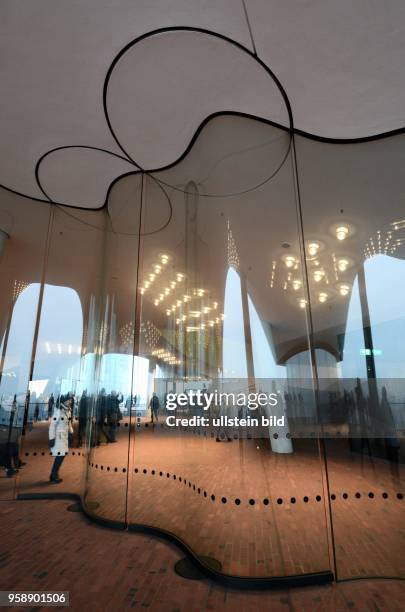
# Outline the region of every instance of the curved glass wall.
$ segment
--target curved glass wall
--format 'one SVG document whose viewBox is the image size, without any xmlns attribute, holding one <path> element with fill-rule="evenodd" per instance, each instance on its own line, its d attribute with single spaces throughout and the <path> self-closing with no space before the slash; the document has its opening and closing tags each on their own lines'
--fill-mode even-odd
<svg viewBox="0 0 405 612">
<path fill-rule="evenodd" d="M 171 168 L 149 174 L 138 172 L 120 178 L 112 188 L 104 210 L 81 210 L 33 202 L 3 193 L 0 205 L 3 239 L 0 266 L 1 292 L 1 451 L 6 471 L 0 481 L 1 498 L 57 492 L 80 492 L 85 510 L 94 517 L 128 528 L 143 526 L 170 533 L 183 542 L 202 563 L 234 577 L 267 578 L 333 572 L 337 577 L 404 576 L 402 541 L 404 392 L 403 375 L 403 231 L 403 136 L 357 145 L 332 145 L 296 137 L 297 177 L 288 131 L 247 117 L 221 115 L 210 120 L 201 130 L 188 154 Z M 258 395 L 274 396 L 276 404 L 255 405 Z M 214 393 L 228 394 L 228 405 L 207 398 Z M 49 441 L 56 432 L 65 442 L 50 450 Z M 301 210 L 296 199 L 296 178 L 301 192 Z M 196 405 L 192 400 L 199 392 L 205 403 Z M 175 419 L 193 419 L 195 424 L 188 426 Z M 248 423 L 248 417 L 260 421 L 260 427 Z"/>
<path fill-rule="evenodd" d="M 331 526 L 334 534 L 336 573 L 339 578 L 366 576 L 403 576 L 405 570 L 402 537 L 404 465 L 404 350 L 402 341 L 404 325 L 404 229 L 403 196 L 405 185 L 403 166 L 405 159 L 404 136 L 397 136 L 371 142 L 346 145 L 324 144 L 300 137 L 296 138 L 298 165 L 302 200 L 303 226 L 307 249 L 308 275 L 315 346 L 322 346 L 336 357 L 336 376 L 325 377 L 319 367 L 320 409 L 330 490 Z"/>
</svg>

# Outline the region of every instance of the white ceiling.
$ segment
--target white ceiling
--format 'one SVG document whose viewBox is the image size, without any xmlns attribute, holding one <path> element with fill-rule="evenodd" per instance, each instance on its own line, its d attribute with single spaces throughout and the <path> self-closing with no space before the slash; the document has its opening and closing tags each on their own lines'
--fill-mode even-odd
<svg viewBox="0 0 405 612">
<path fill-rule="evenodd" d="M 39 158 L 51 148 L 76 145 L 99 147 L 116 154 L 121 153 L 106 124 L 102 103 L 102 89 L 107 70 L 117 53 L 135 38 L 152 30 L 169 26 L 191 26 L 210 29 L 253 49 L 242 4 L 239 0 L 47 0 L 3 0 L 0 6 L 0 75 L 2 86 L 0 122 L 0 184 L 32 197 L 44 197 L 35 181 L 34 168 Z M 405 38 L 405 5 L 404 1 L 332 0 L 247 0 L 246 4 L 258 55 L 280 79 L 290 99 L 297 129 L 336 139 L 362 137 L 405 127 L 405 80 L 403 73 Z M 116 128 L 133 158 L 146 168 L 157 167 L 175 160 L 181 153 L 205 116 L 216 111 L 233 110 L 254 114 L 284 123 L 288 121 L 278 91 L 252 59 L 219 39 L 182 33 L 149 39 L 125 56 L 113 73 L 108 96 Z M 40 171 L 45 190 L 58 200 L 59 185 L 65 194 L 67 183 L 74 181 L 75 187 L 66 203 L 95 207 L 101 204 L 106 186 L 100 185 L 100 174 L 106 184 L 116 175 L 132 168 L 131 163 L 108 157 L 98 164 L 101 157 L 71 149 L 46 160 Z M 81 192 L 89 184 L 92 193 Z"/>
</svg>

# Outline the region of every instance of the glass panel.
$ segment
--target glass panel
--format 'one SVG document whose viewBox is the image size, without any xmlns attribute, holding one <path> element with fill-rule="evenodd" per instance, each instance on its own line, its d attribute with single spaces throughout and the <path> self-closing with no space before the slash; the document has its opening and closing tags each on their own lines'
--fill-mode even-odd
<svg viewBox="0 0 405 612">
<path fill-rule="evenodd" d="M 52 214 L 51 232 L 46 260 L 45 281 L 43 286 L 38 333 L 34 347 L 33 371 L 29 386 L 29 397 L 26 434 L 24 442 L 24 460 L 28 463 L 20 475 L 19 494 L 62 491 L 77 493 L 81 492 L 81 480 L 85 470 L 83 442 L 86 422 L 79 422 L 79 400 L 83 389 L 87 389 L 91 400 L 94 384 L 94 373 L 87 367 L 89 355 L 94 348 L 87 351 L 86 339 L 89 335 L 89 318 L 100 283 L 101 273 L 100 265 L 103 234 L 103 213 L 87 212 L 54 207 Z M 63 480 L 56 487 L 50 488 L 50 478 Z M 54 447 L 50 449 L 49 439 L 55 439 Z"/>
<path fill-rule="evenodd" d="M 1 349 L 0 376 L 0 447 L 1 465 L 6 468 L 5 477 L 0 478 L 0 500 L 14 495 L 16 470 L 20 469 L 20 474 L 24 473 L 26 466 L 22 466 L 21 439 L 24 427 L 24 414 L 28 398 L 27 394 L 40 290 L 49 220 L 49 206 L 17 197 L 3 191 L 0 204 L 1 252 L 0 270 L 2 291 L 0 295 Z"/>
<path fill-rule="evenodd" d="M 134 174 L 119 181 L 110 192 L 108 203 L 108 214 L 104 215 L 103 254 L 98 266 L 102 272 L 98 293 L 89 317 L 86 362 L 85 369 L 93 374 L 94 380 L 92 410 L 92 428 L 88 436 L 90 450 L 84 501 L 87 511 L 106 520 L 122 523 L 126 523 L 126 512 L 128 465 L 130 457 L 129 440 L 131 424 L 135 417 L 135 411 L 145 399 L 139 391 L 135 399 L 133 389 L 145 365 L 133 357 L 136 340 L 135 325 L 137 307 L 136 294 L 139 253 L 138 249 L 142 194 L 142 176 Z"/>
<path fill-rule="evenodd" d="M 323 424 L 330 490 L 332 525 L 334 534 L 337 577 L 342 578 L 365 576 L 404 576 L 403 521 L 404 445 L 403 441 L 405 396 L 403 332 L 405 328 L 404 263 L 405 225 L 403 209 L 405 144 L 403 135 L 382 140 L 352 145 L 323 144 L 298 137 L 297 143 L 307 260 L 315 345 L 326 350 L 335 362 L 335 376 L 330 369 L 327 377 L 319 366 L 320 410 Z"/>
<path fill-rule="evenodd" d="M 236 576 L 271 577 L 329 570 L 328 534 L 323 491 L 323 471 L 317 440 L 308 438 L 300 418 L 291 411 L 290 398 L 294 393 L 305 404 L 312 429 L 317 425 L 306 319 L 306 304 L 291 160 L 289 156 L 275 174 L 276 159 L 284 159 L 289 134 L 252 120 L 234 117 L 219 117 L 209 122 L 184 160 L 170 169 L 148 177 L 143 228 L 141 271 L 138 290 L 141 297 L 139 357 L 149 360 L 143 386 L 146 401 L 138 415 L 131 453 L 133 457 L 128 500 L 128 523 L 142 524 L 168 531 L 187 544 L 196 556 L 209 565 L 216 561 L 222 572 Z M 205 394 L 225 391 L 234 395 L 227 407 L 215 402 L 194 406 L 189 392 Z M 149 234 L 149 229 L 163 213 L 162 187 L 169 193 L 172 209 L 171 222 L 158 233 Z M 225 426 L 221 418 L 241 419 L 250 416 L 279 418 L 265 427 Z M 236 395 L 257 393 L 275 394 L 277 406 L 254 407 L 247 399 L 238 405 Z M 302 376 L 288 369 L 288 358 L 305 349 L 306 371 Z M 206 415 L 213 421 L 207 428 L 200 419 L 195 426 L 170 426 L 174 418 L 200 418 Z M 183 407 L 177 394 L 188 392 L 189 402 Z M 165 403 L 175 393 L 177 398 L 168 410 Z M 271 159 L 272 171 L 266 175 L 266 162 Z M 298 533 L 294 527 L 303 524 L 307 527 Z"/>
</svg>

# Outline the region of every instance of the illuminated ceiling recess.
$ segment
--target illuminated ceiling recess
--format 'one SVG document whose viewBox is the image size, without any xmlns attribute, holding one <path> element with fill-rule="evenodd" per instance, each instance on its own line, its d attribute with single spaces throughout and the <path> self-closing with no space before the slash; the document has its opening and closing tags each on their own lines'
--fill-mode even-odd
<svg viewBox="0 0 405 612">
<path fill-rule="evenodd" d="M 175 161 L 184 152 L 200 124 L 212 113 L 228 110 L 257 116 L 289 127 L 289 119 L 280 93 L 261 65 L 268 66 L 283 85 L 294 112 L 294 124 L 297 129 L 328 138 L 361 138 L 404 128 L 405 84 L 402 77 L 405 40 L 405 3 L 394 0 L 387 11 L 383 3 L 350 2 L 326 3 L 319 0 L 295 6 L 262 0 L 250 0 L 246 4 L 251 28 L 250 32 L 242 4 L 231 0 L 208 0 L 203 3 L 173 0 L 168 7 L 145 0 L 115 0 L 113 8 L 109 0 L 95 0 L 84 3 L 56 3 L 46 0 L 28 4 L 17 0 L 0 5 L 2 32 L 0 39 L 2 94 L 0 120 L 0 184 L 23 195 L 74 206 L 97 208 L 104 204 L 108 187 L 115 178 L 140 167 L 153 170 Z M 128 45 L 111 73 L 103 104 L 103 89 L 112 60 Z M 149 37 L 153 30 L 175 28 Z M 128 46 L 138 37 L 145 37 L 135 46 Z M 211 30 L 215 35 L 192 30 Z"/>
</svg>

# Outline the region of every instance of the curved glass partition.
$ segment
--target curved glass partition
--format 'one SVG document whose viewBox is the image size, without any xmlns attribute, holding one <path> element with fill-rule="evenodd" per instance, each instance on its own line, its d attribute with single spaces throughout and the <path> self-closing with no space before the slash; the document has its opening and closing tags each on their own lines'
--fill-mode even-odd
<svg viewBox="0 0 405 612">
<path fill-rule="evenodd" d="M 0 383 L 1 456 L 6 471 L 0 481 L 0 497 L 51 495 L 55 492 L 80 494 L 84 510 L 94 518 L 122 528 L 157 530 L 178 539 L 207 568 L 227 577 L 256 579 L 304 576 L 319 579 L 405 575 L 402 539 L 404 459 L 404 270 L 405 220 L 402 213 L 404 138 L 400 136 L 359 144 L 328 144 L 295 135 L 295 157 L 289 130 L 235 112 L 215 116 L 205 122 L 182 159 L 160 171 L 125 173 L 111 185 L 104 209 L 84 210 L 35 202 L 4 193 L 0 203 L 1 352 Z M 191 116 L 179 142 L 186 142 L 195 118 Z M 110 103 L 119 112 L 117 96 Z"/>
<path fill-rule="evenodd" d="M 321 346 L 335 356 L 336 375 L 327 377 L 318 366 L 320 410 L 330 490 L 331 526 L 334 533 L 336 572 L 338 578 L 366 576 L 404 576 L 404 550 L 402 540 L 404 464 L 404 347 L 402 342 L 404 326 L 404 228 L 403 196 L 405 184 L 403 169 L 404 157 L 404 136 L 397 136 L 371 142 L 341 145 L 320 143 L 301 137 L 296 138 L 298 164 L 307 255 L 308 277 L 315 346 Z"/>
<path fill-rule="evenodd" d="M 150 381 L 146 404 L 139 412 L 131 443 L 129 471 L 128 523 L 166 530 L 184 542 L 203 563 L 220 568 L 224 574 L 240 577 L 273 577 L 329 571 L 330 567 L 323 468 L 318 441 L 301 436 L 299 419 L 288 413 L 286 397 L 295 392 L 308 407 L 313 427 L 316 423 L 315 398 L 312 377 L 289 377 L 284 357 L 295 343 L 307 348 L 307 363 L 310 368 L 306 309 L 299 306 L 305 286 L 291 156 L 287 158 L 275 175 L 254 189 L 244 190 L 242 181 L 265 166 L 269 151 L 280 150 L 289 134 L 246 118 L 216 117 L 204 129 L 184 162 L 152 176 L 169 192 L 173 213 L 171 223 L 157 234 L 147 235 L 147 230 L 156 214 L 157 187 L 147 190 L 143 220 L 142 252 L 138 291 L 141 298 L 139 355 L 148 360 Z M 226 406 L 216 402 L 194 406 L 192 400 L 168 408 L 166 399 L 199 392 L 208 397 L 223 392 L 230 398 Z M 227 426 L 225 419 L 252 419 L 269 418 L 266 427 Z M 255 407 L 253 397 L 272 394 L 278 399 L 276 409 L 267 404 Z M 235 151 L 217 151 L 218 134 L 233 134 L 223 142 L 235 145 Z M 298 534 L 293 527 L 303 521 L 308 528 Z M 298 289 L 291 294 L 285 288 L 293 283 Z M 281 423 L 270 423 L 270 416 Z"/>
</svg>

